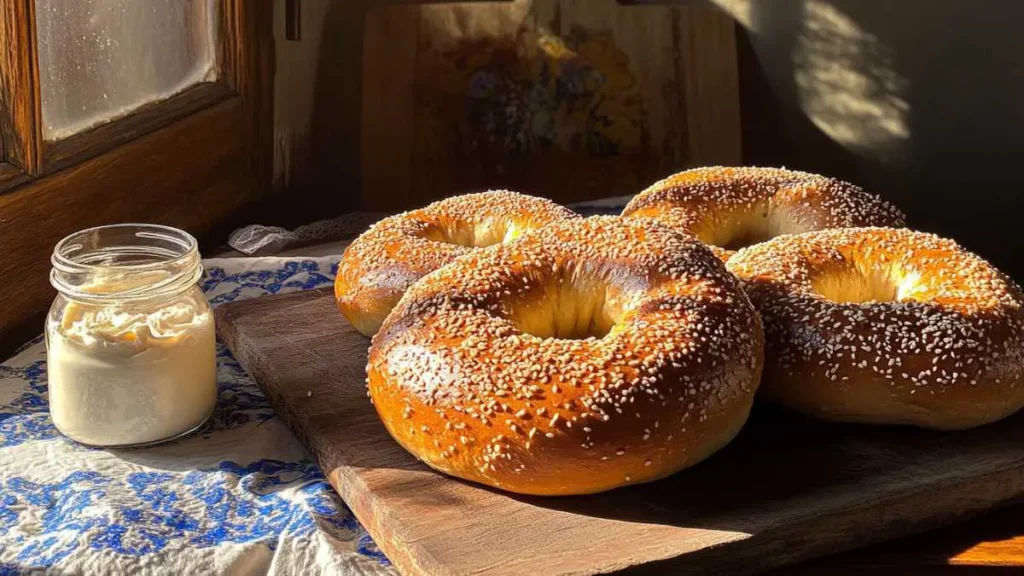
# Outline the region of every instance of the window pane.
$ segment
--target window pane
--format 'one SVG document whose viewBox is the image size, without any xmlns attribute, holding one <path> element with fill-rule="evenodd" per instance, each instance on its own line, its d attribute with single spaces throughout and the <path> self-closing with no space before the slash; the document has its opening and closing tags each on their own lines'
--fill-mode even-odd
<svg viewBox="0 0 1024 576">
<path fill-rule="evenodd" d="M 122 116 L 147 103 L 167 98 L 195 84 L 216 79 L 216 0 L 36 0 L 36 11 L 42 115 L 45 140 L 58 140 Z"/>
</svg>

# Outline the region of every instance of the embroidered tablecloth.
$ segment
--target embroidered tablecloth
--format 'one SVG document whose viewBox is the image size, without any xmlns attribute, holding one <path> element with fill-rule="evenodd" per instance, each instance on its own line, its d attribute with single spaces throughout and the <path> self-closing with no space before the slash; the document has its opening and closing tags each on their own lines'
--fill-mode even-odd
<svg viewBox="0 0 1024 576">
<path fill-rule="evenodd" d="M 297 440 L 273 412 L 259 388 L 222 343 L 217 343 L 219 402 L 211 421 L 197 434 L 165 445 L 138 449 L 90 449 L 66 439 L 53 427 L 48 410 L 45 344 L 40 336 L 0 366 L 0 576 L 33 572 L 104 574 L 391 574 L 394 570 Z M 205 260 L 201 286 L 214 307 L 236 300 L 332 285 L 339 256 L 302 257 L 218 258 Z M 613 199 L 575 206 L 583 214 L 620 211 L 625 199 Z M 324 241 L 344 233 L 345 218 L 320 224 Z M 293 235 L 275 228 L 275 245 L 286 249 L 292 240 L 309 242 L 308 234 Z M 249 233 L 246 241 L 266 245 Z"/>
<path fill-rule="evenodd" d="M 40 337 L 0 367 L 0 576 L 48 568 L 58 573 L 225 573 L 229 574 L 386 573 L 393 570 L 297 440 L 276 417 L 257 386 L 220 342 L 217 355 L 219 392 L 217 408 L 211 421 L 196 435 L 166 445 L 142 449 L 106 450 L 85 448 L 59 435 L 48 413 L 45 346 Z M 206 260 L 202 287 L 214 306 L 239 299 L 331 285 L 338 257 L 295 260 L 272 258 Z"/>
</svg>

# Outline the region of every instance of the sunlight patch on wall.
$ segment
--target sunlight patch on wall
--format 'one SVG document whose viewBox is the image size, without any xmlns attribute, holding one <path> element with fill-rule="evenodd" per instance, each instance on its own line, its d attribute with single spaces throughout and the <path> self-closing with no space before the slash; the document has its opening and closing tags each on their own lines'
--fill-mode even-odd
<svg viewBox="0 0 1024 576">
<path fill-rule="evenodd" d="M 753 16 L 754 9 L 752 0 L 713 0 L 714 4 L 729 14 L 741 26 L 749 31 L 755 31 L 755 24 Z"/>
<path fill-rule="evenodd" d="M 848 148 L 870 155 L 888 157 L 899 154 L 910 135 L 908 123 L 909 105 L 904 97 L 910 84 L 893 70 L 892 51 L 875 36 L 861 29 L 856 22 L 827 2 L 820 0 L 808 0 L 804 5 L 804 16 L 793 54 L 794 78 L 800 104 L 813 123 L 830 137 Z"/>
</svg>

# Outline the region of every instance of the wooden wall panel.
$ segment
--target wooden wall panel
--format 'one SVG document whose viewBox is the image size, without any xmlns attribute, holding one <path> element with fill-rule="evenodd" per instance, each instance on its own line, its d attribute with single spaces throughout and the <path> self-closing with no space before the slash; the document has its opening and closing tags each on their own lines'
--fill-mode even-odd
<svg viewBox="0 0 1024 576">
<path fill-rule="evenodd" d="M 690 165 L 740 162 L 739 106 L 733 21 L 710 6 L 623 6 L 612 0 L 519 0 L 515 2 L 382 7 L 370 10 L 366 19 L 362 76 L 362 198 L 365 208 L 388 210 L 421 205 L 438 198 L 475 189 L 508 187 L 566 202 L 635 192 L 661 176 Z"/>
<path fill-rule="evenodd" d="M 373 202 L 380 205 L 388 204 L 395 207 L 410 206 L 412 186 L 413 140 L 415 117 L 411 96 L 415 87 L 414 83 L 419 22 L 419 10 L 410 10 L 406 16 L 395 18 L 387 11 L 370 11 L 365 22 L 365 41 L 363 49 L 371 66 L 378 60 L 391 68 L 378 70 L 365 75 L 362 90 L 362 102 L 371 115 L 362 117 L 361 149 L 370 152 L 361 154 L 361 171 L 363 175 L 364 188 L 386 198 Z"/>
<path fill-rule="evenodd" d="M 715 10 L 680 11 L 677 27 L 680 35 L 679 49 L 675 52 L 679 66 L 679 74 L 686 89 L 686 131 L 688 160 L 696 165 L 742 163 L 740 93 L 735 23 L 731 18 Z"/>
</svg>

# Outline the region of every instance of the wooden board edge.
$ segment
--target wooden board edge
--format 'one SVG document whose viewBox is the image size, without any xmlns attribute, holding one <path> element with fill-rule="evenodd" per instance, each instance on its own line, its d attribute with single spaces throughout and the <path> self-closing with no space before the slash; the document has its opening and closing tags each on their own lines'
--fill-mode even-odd
<svg viewBox="0 0 1024 576">
<path fill-rule="evenodd" d="M 452 574 L 431 552 L 418 543 L 401 538 L 400 533 L 390 532 L 397 537 L 389 537 L 382 526 L 398 524 L 392 520 L 396 514 L 386 508 L 378 496 L 366 488 L 363 480 L 349 469 L 340 468 L 328 474 L 330 483 L 356 516 L 360 523 L 371 535 L 377 545 L 393 565 L 404 575 L 427 575 L 436 576 Z M 356 490 L 355 485 L 363 485 L 363 490 Z"/>
<path fill-rule="evenodd" d="M 259 367 L 255 366 L 252 360 L 248 355 L 249 343 L 247 336 L 238 330 L 239 325 L 231 321 L 236 315 L 236 311 L 241 311 L 259 304 L 262 298 L 258 298 L 223 304 L 214 310 L 215 326 L 217 337 L 224 342 L 234 357 L 242 366 L 245 371 L 255 382 L 270 404 L 275 414 L 292 432 L 307 451 L 311 440 L 292 424 L 296 415 L 292 412 L 283 413 L 282 406 L 286 408 L 287 404 L 282 402 L 273 391 L 268 389 L 264 383 L 265 375 Z M 302 302 L 309 298 L 307 291 L 293 294 L 278 295 L 267 297 L 281 299 L 291 297 L 298 302 Z M 318 467 L 322 463 L 317 461 Z"/>
<path fill-rule="evenodd" d="M 278 398 L 278 394 L 267 388 L 259 375 L 253 373 L 252 360 L 245 352 L 249 343 L 247 337 L 238 330 L 233 318 L 243 315 L 247 309 L 265 306 L 267 300 L 274 299 L 278 304 L 295 305 L 331 295 L 331 288 L 320 288 L 313 290 L 274 295 L 222 304 L 214 311 L 217 334 L 231 351 L 235 358 L 255 381 L 270 403 L 275 413 L 296 437 L 317 463 L 334 489 L 352 511 L 363 527 L 383 525 L 383 520 L 393 516 L 371 492 L 365 489 L 365 484 L 359 476 L 343 468 L 328 470 L 329 465 L 321 460 L 318 452 L 310 449 L 312 441 L 300 427 L 293 424 L 299 416 Z M 372 537 L 391 562 L 404 574 L 439 574 L 430 570 L 430 563 L 425 564 L 417 559 L 430 557 L 429 552 L 416 543 L 397 542 L 381 537 L 382 530 L 376 529 Z M 363 485 L 365 497 L 355 488 Z M 432 568 L 441 568 L 435 561 Z"/>
<path fill-rule="evenodd" d="M 271 300 L 284 302 L 290 300 L 295 300 L 301 302 L 318 298 L 331 293 L 332 287 L 322 287 L 318 288 L 270 295 L 257 298 L 249 298 L 225 303 L 217 307 L 214 311 L 218 328 L 228 325 L 227 320 L 241 315 L 235 310 L 242 310 L 246 308 L 263 306 L 266 302 Z M 234 329 L 222 333 L 218 329 L 218 335 L 224 335 L 226 344 L 229 341 L 225 338 L 235 338 L 239 336 Z M 223 318 L 224 324 L 220 324 Z"/>
</svg>

